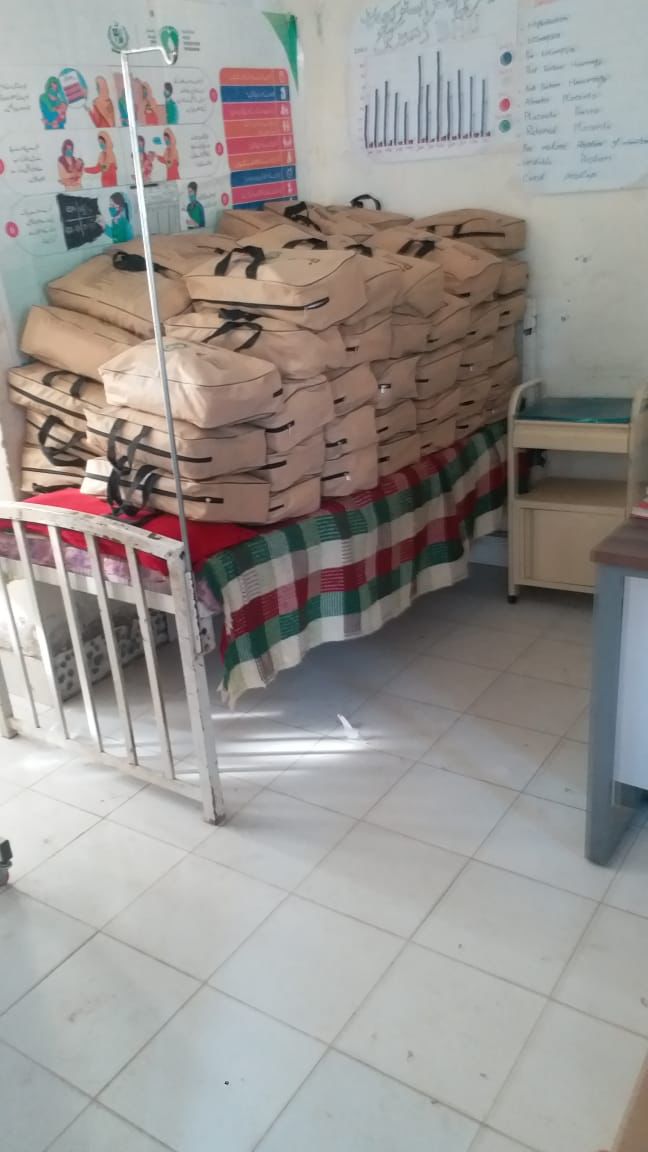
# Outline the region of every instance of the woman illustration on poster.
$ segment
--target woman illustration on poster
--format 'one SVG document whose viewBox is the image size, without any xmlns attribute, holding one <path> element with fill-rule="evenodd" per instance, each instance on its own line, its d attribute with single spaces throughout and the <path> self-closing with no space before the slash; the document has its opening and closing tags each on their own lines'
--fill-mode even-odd
<svg viewBox="0 0 648 1152">
<path fill-rule="evenodd" d="M 90 174 L 101 174 L 101 187 L 113 187 L 118 183 L 117 174 L 117 162 L 110 134 L 106 132 L 98 133 L 99 155 L 95 166 L 85 166 L 85 173 Z"/>
<path fill-rule="evenodd" d="M 153 170 L 154 161 L 156 157 L 154 151 L 146 151 L 146 142 L 143 135 L 138 135 L 138 156 L 142 172 L 144 182 L 150 182 Z"/>
<path fill-rule="evenodd" d="M 156 102 L 150 85 L 146 82 L 141 82 L 141 91 L 144 119 L 144 123 L 149 126 L 157 125 L 161 122 L 159 105 Z"/>
<path fill-rule="evenodd" d="M 98 224 L 102 227 L 105 234 L 115 243 L 124 243 L 133 239 L 133 231 L 128 202 L 124 194 L 118 191 L 112 194 L 109 205 L 110 223 L 105 223 L 102 217 L 98 217 Z"/>
<path fill-rule="evenodd" d="M 156 156 L 159 162 L 165 166 L 167 181 L 175 181 L 180 179 L 179 156 L 175 136 L 168 127 L 163 134 L 163 139 L 165 146 L 164 154 Z"/>
<path fill-rule="evenodd" d="M 96 78 L 97 95 L 92 104 L 89 113 L 91 119 L 94 125 L 98 128 L 110 128 L 115 126 L 115 112 L 113 102 L 110 96 L 109 88 L 107 80 L 101 75 Z"/>
<path fill-rule="evenodd" d="M 51 75 L 45 86 L 44 91 L 39 98 L 39 103 L 42 121 L 45 128 L 49 130 L 65 128 L 66 124 L 68 106 L 63 89 L 58 78 Z"/>
<path fill-rule="evenodd" d="M 70 139 L 66 139 L 63 144 L 62 150 L 58 160 L 58 180 L 67 191 L 80 190 L 84 166 L 83 160 L 74 154 L 74 142 Z"/>
</svg>

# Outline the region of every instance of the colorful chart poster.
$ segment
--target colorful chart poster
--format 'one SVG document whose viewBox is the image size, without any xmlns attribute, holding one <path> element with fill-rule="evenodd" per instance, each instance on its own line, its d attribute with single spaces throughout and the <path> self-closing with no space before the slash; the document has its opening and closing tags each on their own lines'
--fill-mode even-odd
<svg viewBox="0 0 648 1152">
<path fill-rule="evenodd" d="M 84 259 L 141 233 L 135 190 L 135 164 L 140 167 L 146 187 L 149 221 L 153 233 L 215 228 L 222 208 L 297 195 L 295 109 L 298 93 L 296 20 L 281 13 L 264 13 L 250 0 L 239 0 L 235 6 L 224 0 L 115 0 L 108 9 L 101 0 L 66 0 L 64 20 L 53 20 L 50 0 L 31 0 L 22 10 L 16 6 L 4 31 L 5 51 L 0 72 L 0 233 L 1 273 L 10 312 L 18 330 L 28 306 L 42 296 L 43 285 Z M 137 154 L 132 157 L 120 51 L 162 43 L 177 50 L 177 64 L 167 67 L 159 53 L 130 56 L 137 134 Z"/>
<path fill-rule="evenodd" d="M 378 159 L 400 161 L 464 155 L 507 147 L 516 139 L 520 124 L 518 100 L 517 0 L 420 0 L 415 5 L 408 0 L 391 0 L 363 9 L 356 22 L 351 61 L 352 130 L 357 147 Z"/>
<path fill-rule="evenodd" d="M 286 69 L 235 69 L 221 69 L 220 79 L 225 137 L 231 177 L 232 201 L 236 207 L 258 208 L 267 200 L 291 200 L 297 197 L 296 153 L 293 126 L 289 77 Z"/>
</svg>

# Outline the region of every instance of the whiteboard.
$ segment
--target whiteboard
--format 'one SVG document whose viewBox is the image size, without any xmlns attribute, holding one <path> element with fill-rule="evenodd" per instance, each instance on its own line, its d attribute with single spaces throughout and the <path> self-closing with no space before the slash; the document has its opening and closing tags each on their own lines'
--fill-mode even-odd
<svg viewBox="0 0 648 1152">
<path fill-rule="evenodd" d="M 522 0 L 520 34 L 524 61 L 522 103 L 523 118 L 521 167 L 523 181 L 529 192 L 539 194 L 582 192 L 628 188 L 648 183 L 648 0 Z"/>
<path fill-rule="evenodd" d="M 515 100 L 518 84 L 517 20 L 518 0 L 393 0 L 362 8 L 356 21 L 351 48 L 351 123 L 355 146 L 373 159 L 397 161 L 456 157 L 510 147 L 515 139 L 516 117 Z"/>
</svg>

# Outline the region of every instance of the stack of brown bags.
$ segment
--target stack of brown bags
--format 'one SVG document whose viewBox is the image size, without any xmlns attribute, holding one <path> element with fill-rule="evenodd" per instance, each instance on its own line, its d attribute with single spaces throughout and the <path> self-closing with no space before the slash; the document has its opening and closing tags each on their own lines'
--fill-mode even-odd
<svg viewBox="0 0 648 1152">
<path fill-rule="evenodd" d="M 525 246 L 525 222 L 486 211 L 449 212 L 418 220 L 385 211 L 371 197 L 359 197 L 349 205 L 275 204 L 262 211 L 234 210 L 222 214 L 218 232 L 153 237 L 157 292 L 164 332 L 182 488 L 189 518 L 262 524 L 309 514 L 325 499 L 371 489 L 383 477 L 503 416 L 520 371 L 516 353 L 516 327 L 524 314 L 528 265 L 510 255 Z M 28 409 L 23 481 L 26 491 L 80 484 L 105 496 L 110 477 L 112 499 L 176 512 L 177 504 L 141 244 L 135 240 L 111 254 L 96 257 L 48 286 L 49 305 L 31 309 L 20 349 L 36 361 L 9 373 L 12 399 Z"/>
</svg>

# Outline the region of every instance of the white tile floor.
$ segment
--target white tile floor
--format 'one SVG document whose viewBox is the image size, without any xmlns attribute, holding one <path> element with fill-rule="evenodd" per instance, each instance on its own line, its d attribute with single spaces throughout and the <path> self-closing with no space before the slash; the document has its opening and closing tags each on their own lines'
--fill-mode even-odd
<svg viewBox="0 0 648 1152">
<path fill-rule="evenodd" d="M 1 745 L 0 832 L 11 837 L 16 857 L 13 886 L 0 895 L 0 1147 L 3 1152 L 255 1152 L 594 1152 L 610 1146 L 648 1046 L 648 834 L 638 819 L 611 867 L 601 870 L 583 859 L 590 606 L 577 598 L 526 593 L 515 608 L 506 603 L 500 571 L 481 568 L 462 586 L 428 597 L 376 638 L 321 650 L 221 723 L 225 788 L 232 816 L 226 827 L 209 829 L 194 804 L 24 740 Z M 336 713 L 347 715 L 361 739 L 344 739 Z M 181 698 L 170 709 L 181 730 Z"/>
</svg>

